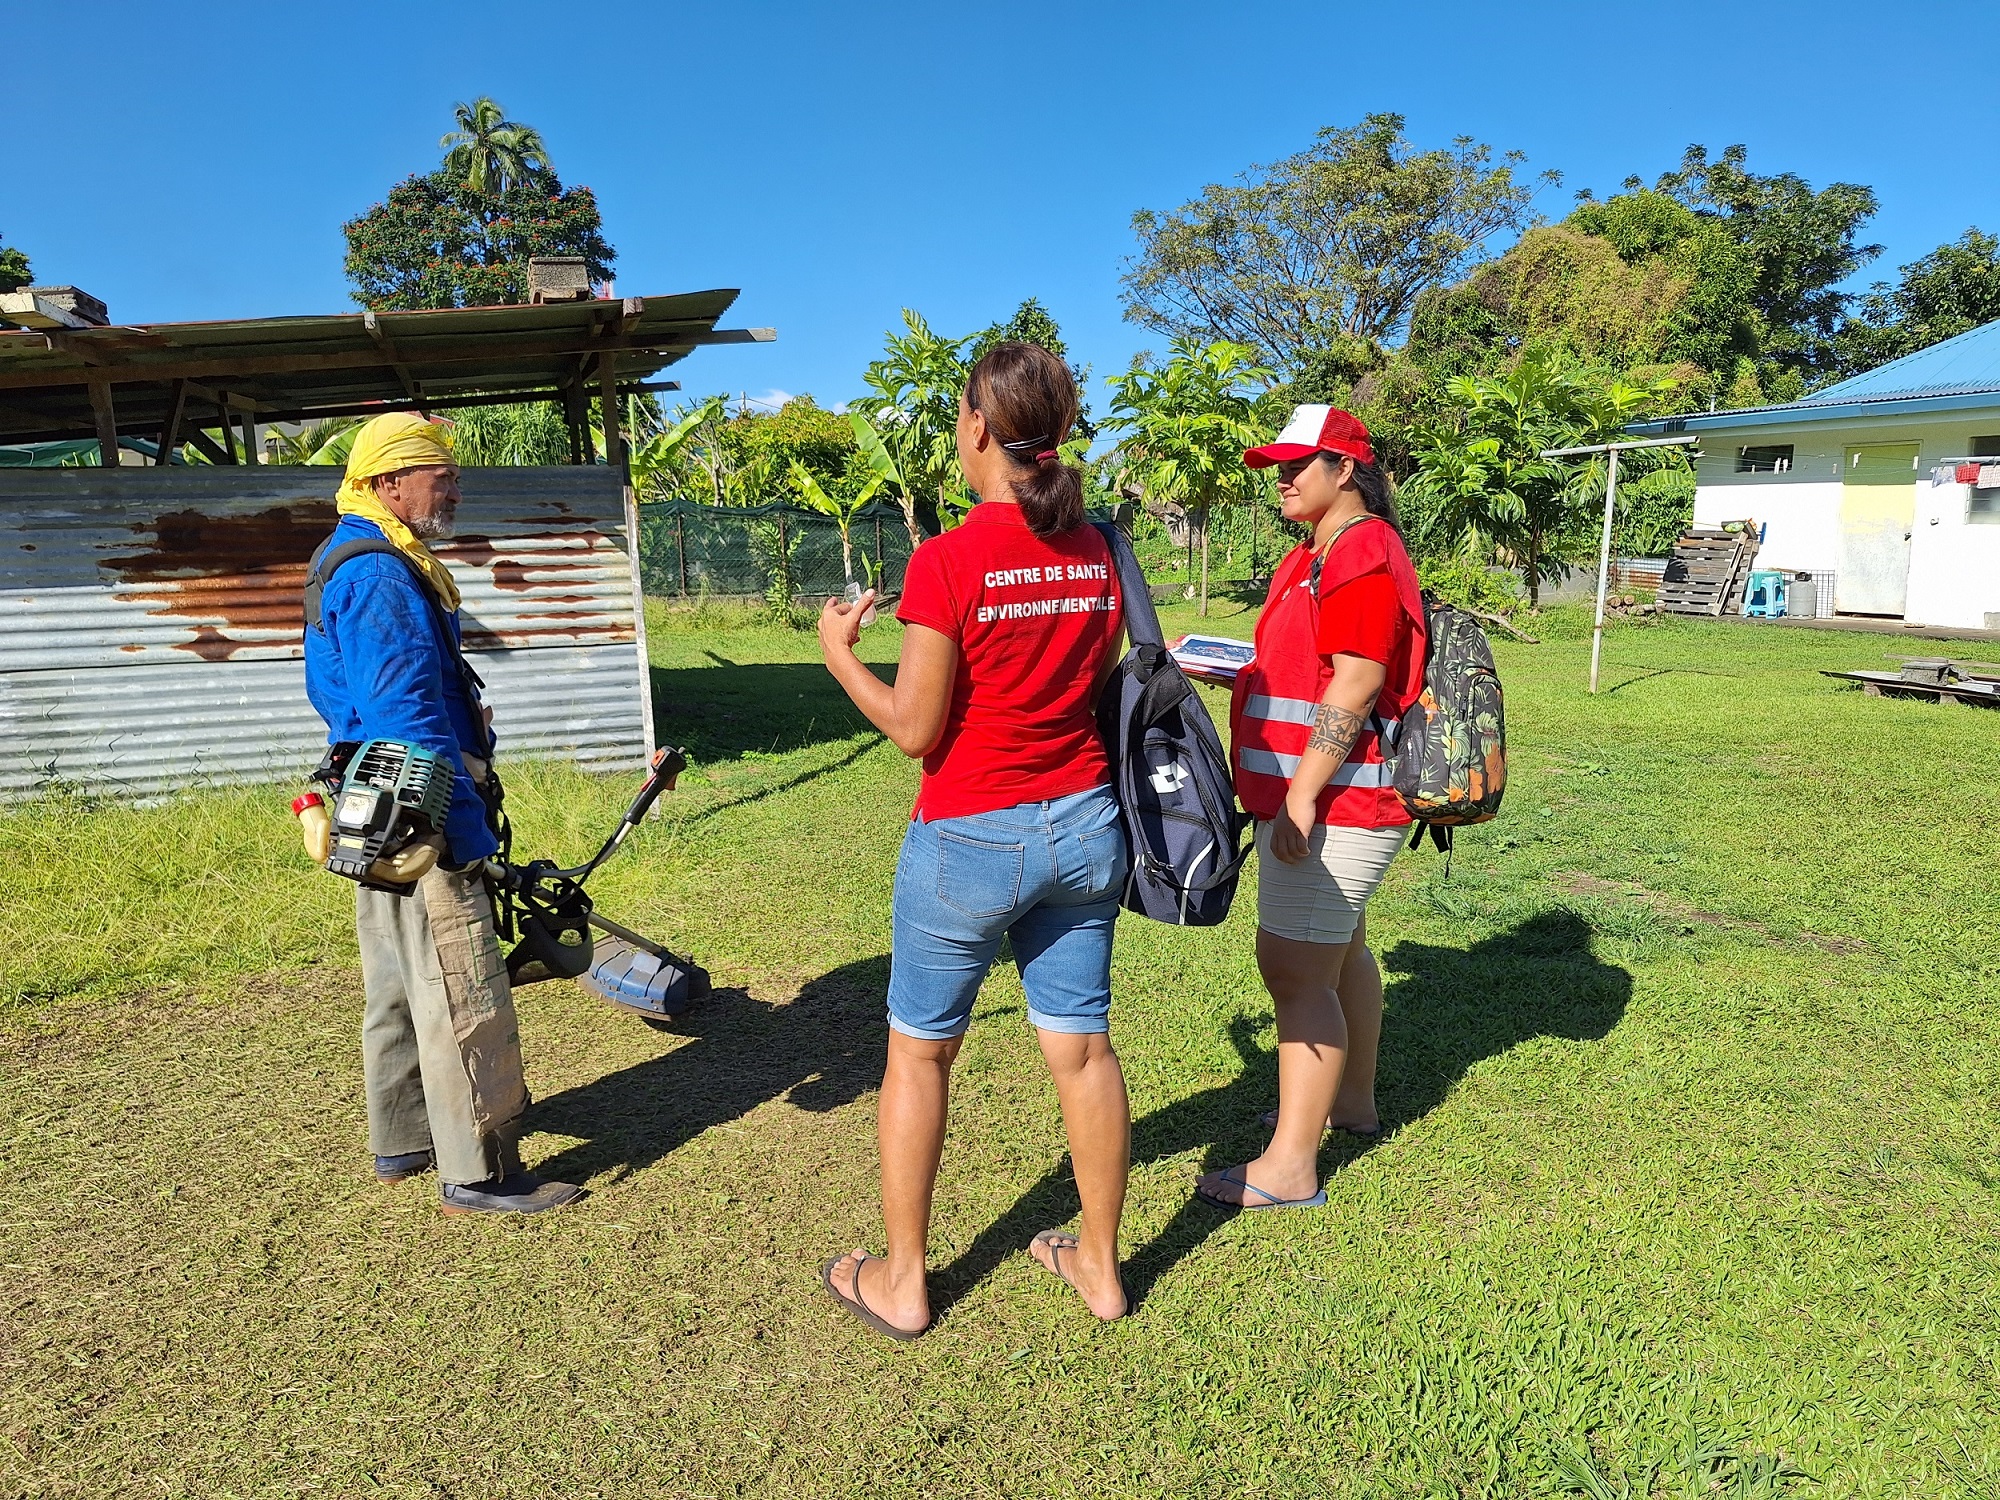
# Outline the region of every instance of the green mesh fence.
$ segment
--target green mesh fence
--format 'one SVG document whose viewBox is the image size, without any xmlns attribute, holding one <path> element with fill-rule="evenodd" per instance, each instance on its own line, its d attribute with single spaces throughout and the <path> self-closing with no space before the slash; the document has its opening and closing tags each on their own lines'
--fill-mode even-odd
<svg viewBox="0 0 2000 1500">
<path fill-rule="evenodd" d="M 831 517 L 781 504 L 752 507 L 715 507 L 679 500 L 641 506 L 639 549 L 643 589 L 649 595 L 669 597 L 767 597 L 779 586 L 791 595 L 822 596 L 840 593 L 846 581 L 839 529 Z M 856 580 L 863 576 L 862 558 L 879 571 L 881 589 L 897 593 L 912 547 L 902 510 L 891 502 L 864 507 L 849 527 Z"/>
</svg>

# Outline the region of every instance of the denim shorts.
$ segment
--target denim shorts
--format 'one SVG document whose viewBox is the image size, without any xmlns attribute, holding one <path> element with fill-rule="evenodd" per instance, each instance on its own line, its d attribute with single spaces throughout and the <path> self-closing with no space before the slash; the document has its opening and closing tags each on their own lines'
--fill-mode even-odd
<svg viewBox="0 0 2000 1500">
<path fill-rule="evenodd" d="M 1126 841 L 1116 800 L 1109 787 L 971 816 L 910 823 L 902 846 L 893 897 L 893 947 L 888 999 L 891 1029 L 921 1040 L 947 1040 L 965 1032 L 976 995 L 1005 938 L 1010 938 L 1028 1002 L 1028 1020 L 1042 1030 L 1080 1034 L 1108 1032 L 1112 937 L 1127 866 Z"/>
</svg>

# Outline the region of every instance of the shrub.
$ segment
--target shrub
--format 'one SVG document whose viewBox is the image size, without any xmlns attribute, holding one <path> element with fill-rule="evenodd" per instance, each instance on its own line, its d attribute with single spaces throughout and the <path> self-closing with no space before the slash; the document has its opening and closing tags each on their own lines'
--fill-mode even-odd
<svg viewBox="0 0 2000 1500">
<path fill-rule="evenodd" d="M 1524 602 L 1519 581 L 1511 574 L 1497 571 L 1478 562 L 1461 557 L 1425 559 L 1417 565 L 1421 585 L 1443 601 L 1466 609 L 1507 617 Z"/>
</svg>

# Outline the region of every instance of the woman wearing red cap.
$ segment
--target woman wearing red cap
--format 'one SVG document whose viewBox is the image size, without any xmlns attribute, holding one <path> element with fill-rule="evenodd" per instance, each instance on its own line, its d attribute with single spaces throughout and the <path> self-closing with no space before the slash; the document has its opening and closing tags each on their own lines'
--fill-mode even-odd
<svg viewBox="0 0 2000 1500">
<path fill-rule="evenodd" d="M 1257 958 L 1274 1003 L 1279 1041 L 1279 1103 L 1272 1142 L 1258 1159 L 1203 1177 L 1197 1191 L 1215 1204 L 1246 1209 L 1322 1206 L 1327 1199 L 1317 1174 L 1318 1146 L 1327 1126 L 1370 1137 L 1381 1132 L 1373 1094 L 1382 1011 L 1381 974 L 1365 942 L 1364 907 L 1406 836 L 1410 819 L 1388 779 L 1383 747 L 1420 691 L 1426 643 L 1419 586 L 1396 520 L 1387 478 L 1376 463 L 1366 427 L 1349 412 L 1323 405 L 1301 405 L 1276 441 L 1244 455 L 1250 467 L 1276 467 L 1282 514 L 1311 532 L 1277 567 L 1256 633 L 1256 657 L 1235 683 L 1230 714 L 1237 795 L 1256 820 L 1259 863 Z"/>
</svg>

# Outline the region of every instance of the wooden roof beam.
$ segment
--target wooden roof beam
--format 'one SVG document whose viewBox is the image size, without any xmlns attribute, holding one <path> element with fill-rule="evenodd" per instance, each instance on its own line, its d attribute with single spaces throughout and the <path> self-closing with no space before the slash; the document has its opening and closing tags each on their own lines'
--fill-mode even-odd
<svg viewBox="0 0 2000 1500">
<path fill-rule="evenodd" d="M 94 377 L 116 383 L 164 383 L 176 379 L 222 379 L 342 369 L 388 368 L 392 362 L 379 348 L 369 347 L 341 351 L 132 363 L 114 367 L 46 366 L 30 369 L 6 369 L 0 360 L 0 389 L 84 386 Z M 768 342 L 773 332 L 765 328 L 591 340 L 569 332 L 559 337 L 417 352 L 401 346 L 398 351 L 411 366 L 545 359 L 567 359 L 606 351 L 680 357 L 699 345 Z"/>
<path fill-rule="evenodd" d="M 412 402 L 421 410 L 424 404 L 422 392 L 412 377 L 408 365 L 403 362 L 388 334 L 381 326 L 374 310 L 364 310 L 364 326 L 375 343 L 390 360 L 392 369 Z"/>
</svg>

